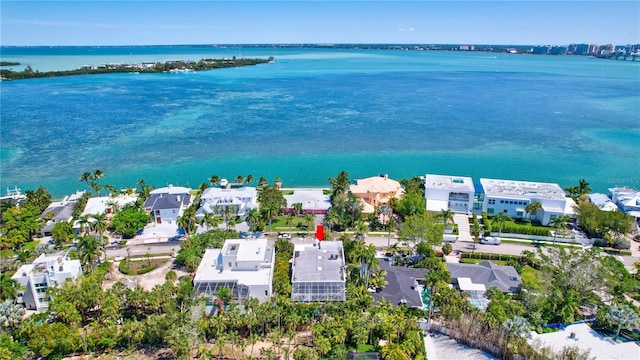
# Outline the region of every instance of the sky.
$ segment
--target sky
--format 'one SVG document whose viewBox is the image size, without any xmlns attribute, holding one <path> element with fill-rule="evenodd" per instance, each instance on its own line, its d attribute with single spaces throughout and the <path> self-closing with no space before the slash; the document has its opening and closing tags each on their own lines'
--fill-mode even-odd
<svg viewBox="0 0 640 360">
<path fill-rule="evenodd" d="M 96 1 L 34 1 L 30 0 L 10 1 L 0 0 L 0 46 L 112 45 L 225 44 L 323 43 L 470 44 L 523 45 L 567 45 L 573 43 L 640 44 L 640 0 L 614 1 L 548 1 L 544 0 L 530 1 L 513 0 L 493 1 L 323 1 L 317 0 L 281 1 Z"/>
</svg>

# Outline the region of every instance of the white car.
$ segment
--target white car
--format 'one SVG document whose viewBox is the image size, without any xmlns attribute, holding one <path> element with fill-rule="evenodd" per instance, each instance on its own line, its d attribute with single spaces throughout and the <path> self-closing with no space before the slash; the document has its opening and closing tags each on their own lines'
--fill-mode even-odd
<svg viewBox="0 0 640 360">
<path fill-rule="evenodd" d="M 480 242 L 483 244 L 499 245 L 500 243 L 500 238 L 496 237 L 485 237 L 480 240 Z"/>
<path fill-rule="evenodd" d="M 281 239 L 290 239 L 291 237 L 292 236 L 288 233 L 279 233 L 277 237 Z"/>
</svg>

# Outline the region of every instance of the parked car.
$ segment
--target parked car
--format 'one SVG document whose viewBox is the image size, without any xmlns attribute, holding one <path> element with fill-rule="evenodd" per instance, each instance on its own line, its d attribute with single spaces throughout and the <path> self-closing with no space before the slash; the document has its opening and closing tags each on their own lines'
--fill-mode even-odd
<svg viewBox="0 0 640 360">
<path fill-rule="evenodd" d="M 482 244 L 499 245 L 500 243 L 500 238 L 496 237 L 492 237 L 488 236 L 490 237 L 485 237 L 480 240 L 480 241 Z"/>
<path fill-rule="evenodd" d="M 289 239 L 291 238 L 291 234 L 287 233 L 279 233 L 277 237 L 281 239 Z"/>
<path fill-rule="evenodd" d="M 443 242 L 455 243 L 457 240 L 457 235 L 449 234 L 444 234 L 443 237 Z"/>
</svg>

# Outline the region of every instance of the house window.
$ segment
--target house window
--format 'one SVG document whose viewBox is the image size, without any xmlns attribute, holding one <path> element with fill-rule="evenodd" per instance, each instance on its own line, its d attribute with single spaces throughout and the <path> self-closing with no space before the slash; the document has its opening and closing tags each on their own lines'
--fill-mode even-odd
<svg viewBox="0 0 640 360">
<path fill-rule="evenodd" d="M 521 211 L 517 211 L 516 214 L 517 217 L 523 217 L 523 212 Z"/>
<path fill-rule="evenodd" d="M 488 214 L 494 214 L 494 208 L 488 208 L 487 211 Z"/>
</svg>

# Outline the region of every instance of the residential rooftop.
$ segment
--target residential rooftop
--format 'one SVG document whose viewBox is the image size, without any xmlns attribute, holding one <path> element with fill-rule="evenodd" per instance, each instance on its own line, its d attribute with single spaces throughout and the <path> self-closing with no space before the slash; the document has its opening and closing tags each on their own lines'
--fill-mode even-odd
<svg viewBox="0 0 640 360">
<path fill-rule="evenodd" d="M 475 192 L 475 188 L 471 177 L 454 176 L 444 175 L 426 174 L 425 179 L 425 188 L 439 189 L 456 190 L 471 192 Z"/>
<path fill-rule="evenodd" d="M 505 180 L 480 178 L 480 182 L 487 197 L 503 197 L 529 199 L 535 198 L 540 199 L 563 200 L 567 197 L 564 191 L 558 184 L 551 183 Z"/>
<path fill-rule="evenodd" d="M 294 250 L 292 280 L 298 282 L 319 282 L 324 281 L 328 282 L 345 280 L 345 261 L 343 251 L 343 245 L 341 241 L 320 241 L 313 244 L 296 244 Z"/>
</svg>

